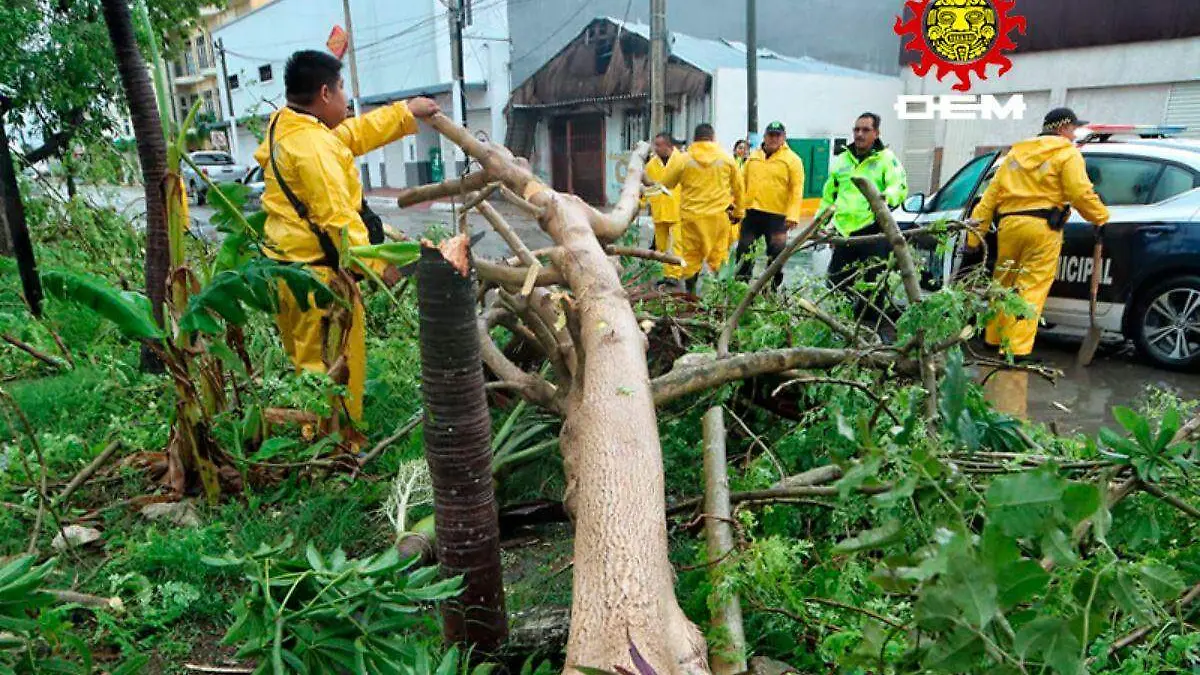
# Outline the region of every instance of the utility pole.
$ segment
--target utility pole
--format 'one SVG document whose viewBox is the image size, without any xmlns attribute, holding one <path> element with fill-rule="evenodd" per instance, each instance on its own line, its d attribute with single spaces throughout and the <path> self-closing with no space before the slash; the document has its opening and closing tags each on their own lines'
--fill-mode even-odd
<svg viewBox="0 0 1200 675">
<path fill-rule="evenodd" d="M 227 67 L 226 52 L 221 38 L 217 38 L 214 42 L 220 60 L 221 74 L 226 95 L 229 126 L 229 149 L 235 158 L 239 158 L 239 150 L 237 136 L 237 121 L 229 79 Z"/>
<path fill-rule="evenodd" d="M 667 62 L 666 37 L 666 0 L 651 0 L 651 35 L 650 92 L 650 132 L 652 136 L 665 130 L 665 74 Z"/>
<path fill-rule="evenodd" d="M 215 40 L 215 45 L 219 55 L 224 88 L 226 93 L 228 109 L 230 118 L 236 119 L 236 115 L 232 96 L 232 92 L 229 86 L 229 80 L 227 68 L 226 53 L 223 43 L 223 39 L 219 38 Z"/>
<path fill-rule="evenodd" d="M 448 0 L 448 11 L 452 88 L 450 93 L 452 105 L 451 117 L 466 128 L 467 120 L 464 74 L 463 35 L 465 4 L 468 0 Z M 464 159 L 457 146 L 451 145 L 444 159 L 445 175 L 451 178 L 459 177 L 460 169 L 459 164 L 460 156 Z"/>
<path fill-rule="evenodd" d="M 357 66 L 356 61 L 356 49 L 350 4 L 350 0 L 343 0 L 343 10 L 347 36 L 347 54 L 349 58 L 349 65 L 351 80 L 352 103 L 355 117 L 359 117 L 362 114 Z M 369 162 L 364 154 L 360 168 L 364 187 L 369 190 L 371 185 Z"/>
<path fill-rule="evenodd" d="M 747 18 L 746 42 L 747 64 L 747 112 L 748 118 L 747 139 L 750 144 L 755 144 L 759 128 L 758 111 L 757 36 L 757 21 L 756 0 L 746 0 Z"/>
</svg>

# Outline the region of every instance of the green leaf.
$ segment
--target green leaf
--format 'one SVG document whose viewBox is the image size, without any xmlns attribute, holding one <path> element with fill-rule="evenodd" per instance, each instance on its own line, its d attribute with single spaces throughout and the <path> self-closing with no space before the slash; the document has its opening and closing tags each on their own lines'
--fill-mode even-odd
<svg viewBox="0 0 1200 675">
<path fill-rule="evenodd" d="M 989 520 L 1000 526 L 1004 533 L 1019 538 L 1039 536 L 1054 524 L 1062 501 L 1063 481 L 1055 474 L 1045 469 L 996 478 L 989 487 L 986 495 Z"/>
<path fill-rule="evenodd" d="M 1180 414 L 1178 409 L 1172 408 L 1167 410 L 1160 422 L 1158 435 L 1154 445 L 1154 451 L 1160 452 L 1168 448 L 1175 435 L 1180 427 Z"/>
<path fill-rule="evenodd" d="M 457 646 L 452 646 L 445 654 L 434 675 L 453 675 L 457 669 L 459 658 L 459 652 Z"/>
<path fill-rule="evenodd" d="M 918 624 L 922 627 L 931 630 L 938 631 L 945 630 L 954 625 L 960 615 L 960 611 L 949 591 L 941 586 L 927 586 L 921 593 L 914 607 L 914 615 Z"/>
<path fill-rule="evenodd" d="M 984 643 L 977 634 L 969 630 L 960 628 L 943 640 L 937 641 L 924 658 L 922 664 L 926 669 L 936 672 L 953 673 L 976 672 L 978 664 L 978 660 L 984 651 Z"/>
<path fill-rule="evenodd" d="M 47 271 L 41 275 L 43 286 L 49 296 L 90 309 L 113 323 L 124 336 L 130 339 L 160 339 L 162 334 L 148 310 L 148 303 L 144 306 L 96 278 L 67 272 Z"/>
<path fill-rule="evenodd" d="M 832 552 L 836 555 L 840 555 L 881 548 L 897 541 L 903 537 L 903 524 L 898 520 L 892 520 L 879 527 L 864 531 L 855 536 L 843 540 L 834 546 Z"/>
<path fill-rule="evenodd" d="M 1011 537 L 1003 533 L 999 526 L 989 522 L 985 527 L 982 535 L 980 553 L 982 559 L 990 565 L 994 571 L 998 573 L 1004 568 L 1020 559 L 1020 550 L 1015 540 Z"/>
<path fill-rule="evenodd" d="M 1009 610 L 1045 591 L 1052 577 L 1036 561 L 1026 559 L 1007 564 L 997 576 L 999 587 L 999 601 L 1002 609 Z"/>
<path fill-rule="evenodd" d="M 180 322 L 181 331 L 215 334 L 221 332 L 219 324 L 211 318 L 215 315 L 232 324 L 241 325 L 247 321 L 246 308 L 269 313 L 278 311 L 278 290 L 280 283 L 286 283 L 301 310 L 308 311 L 311 299 L 319 307 L 326 307 L 336 301 L 334 293 L 305 267 L 281 264 L 268 258 L 255 258 L 236 268 L 220 272 L 197 294 L 192 296 Z"/>
<path fill-rule="evenodd" d="M 1061 675 L 1077 675 L 1082 669 L 1080 658 L 1081 645 L 1079 639 L 1072 631 L 1067 621 L 1057 617 L 1039 617 L 1021 627 L 1014 638 L 1014 647 L 1022 660 L 1039 659 Z"/>
<path fill-rule="evenodd" d="M 1149 604 L 1143 596 L 1134 579 L 1125 569 L 1118 569 L 1113 582 L 1105 587 L 1109 594 L 1124 611 L 1142 620 L 1150 616 L 1151 609 Z"/>
<path fill-rule="evenodd" d="M 1065 489 L 1062 496 L 1064 512 L 1067 517 L 1073 524 L 1081 522 L 1095 514 L 1102 504 L 1102 496 L 1100 491 L 1095 485 L 1083 483 L 1071 483 Z"/>
<path fill-rule="evenodd" d="M 1058 564 L 1066 566 L 1075 565 L 1078 561 L 1078 557 L 1071 542 L 1062 530 L 1055 528 L 1047 533 L 1042 540 L 1042 549 L 1044 554 L 1049 556 Z"/>
<path fill-rule="evenodd" d="M 1118 435 L 1110 429 L 1105 428 L 1101 428 L 1099 434 L 1099 439 L 1102 445 L 1112 450 L 1117 456 L 1111 458 L 1116 462 L 1123 464 L 1128 464 L 1131 458 L 1140 454 L 1140 450 L 1137 445 L 1125 438 Z"/>
<path fill-rule="evenodd" d="M 421 245 L 417 242 L 392 242 L 377 245 L 349 247 L 350 253 L 354 256 L 359 258 L 383 260 L 398 267 L 404 267 L 417 261 L 420 257 Z"/>
<path fill-rule="evenodd" d="M 1113 413 L 1115 419 L 1128 431 L 1133 435 L 1143 449 L 1151 449 L 1153 446 L 1148 421 L 1127 407 L 1119 406 L 1114 408 Z"/>
<path fill-rule="evenodd" d="M 284 437 L 278 437 L 269 439 L 263 443 L 259 450 L 251 457 L 249 461 L 254 462 L 264 462 L 286 451 L 296 447 L 300 444 L 296 440 Z"/>
<path fill-rule="evenodd" d="M 1143 583 L 1152 595 L 1161 600 L 1174 599 L 1184 591 L 1185 584 L 1180 574 L 1174 569 L 1164 564 L 1158 563 L 1139 565 L 1138 572 Z"/>
<path fill-rule="evenodd" d="M 998 608 L 998 589 L 990 569 L 968 556 L 960 555 L 950 559 L 948 566 L 947 573 L 943 578 L 945 588 L 953 602 L 961 611 L 961 618 L 978 629 L 986 628 L 997 614 Z"/>
</svg>

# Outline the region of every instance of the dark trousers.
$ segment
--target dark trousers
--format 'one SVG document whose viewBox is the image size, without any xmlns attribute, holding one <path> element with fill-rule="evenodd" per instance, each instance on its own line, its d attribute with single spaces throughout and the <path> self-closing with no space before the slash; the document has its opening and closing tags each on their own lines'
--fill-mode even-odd
<svg viewBox="0 0 1200 675">
<path fill-rule="evenodd" d="M 736 258 L 739 265 L 736 278 L 747 282 L 750 278 L 754 262 L 746 257 L 750 255 L 752 248 L 760 237 L 766 240 L 766 247 L 769 263 L 774 262 L 787 245 L 787 233 L 786 216 L 750 209 L 746 214 L 741 226 L 741 232 L 736 251 Z M 781 269 L 773 279 L 774 289 L 781 288 L 784 277 Z"/>
<path fill-rule="evenodd" d="M 846 245 L 835 247 L 828 274 L 829 282 L 833 287 L 849 291 L 852 284 L 847 281 L 865 266 L 874 266 L 861 272 L 859 278 L 869 283 L 877 283 L 887 269 L 879 263 L 887 260 L 891 252 L 891 246 L 885 239 L 878 242 Z M 856 290 L 852 295 L 856 318 L 878 314 L 868 306 L 873 303 L 877 308 L 885 309 L 889 303 L 889 292 L 884 288 L 877 291 L 871 290 L 861 292 L 866 298 L 861 297 Z M 850 237 L 856 237 L 882 234 L 882 230 L 876 222 L 853 233 Z"/>
</svg>

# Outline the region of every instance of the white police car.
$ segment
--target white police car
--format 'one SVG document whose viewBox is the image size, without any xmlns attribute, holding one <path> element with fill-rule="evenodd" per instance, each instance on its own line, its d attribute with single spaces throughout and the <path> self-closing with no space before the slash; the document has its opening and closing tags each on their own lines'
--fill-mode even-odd
<svg viewBox="0 0 1200 675">
<path fill-rule="evenodd" d="M 1170 370 L 1200 368 L 1200 141 L 1169 137 L 1185 130 L 1180 127 L 1117 125 L 1090 125 L 1080 146 L 1097 192 L 1111 212 L 1111 220 L 1104 230 L 1104 260 L 1096 319 L 1103 329 L 1129 338 L 1148 359 Z M 1093 228 L 1075 212 L 1064 230 L 1064 244 L 1057 276 L 1043 315 L 1048 328 L 1086 329 L 1090 325 L 1089 306 L 1093 241 Z M 946 219 L 961 219 L 982 196 L 1004 151 L 985 154 L 970 161 L 933 195 L 914 194 L 895 215 L 903 228 Z M 923 283 L 930 289 L 936 288 L 960 262 L 953 253 L 941 256 L 927 250 L 929 271 Z M 1127 134 L 1133 138 L 1115 140 Z"/>
</svg>

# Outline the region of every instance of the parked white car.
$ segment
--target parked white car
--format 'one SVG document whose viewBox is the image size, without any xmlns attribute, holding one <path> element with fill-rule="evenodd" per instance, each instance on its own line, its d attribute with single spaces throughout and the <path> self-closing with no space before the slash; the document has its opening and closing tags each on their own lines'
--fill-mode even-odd
<svg viewBox="0 0 1200 675">
<path fill-rule="evenodd" d="M 229 153 L 218 151 L 197 151 L 188 155 L 211 182 L 216 184 L 240 182 L 244 179 L 248 171 L 248 167 L 237 164 L 236 160 Z M 181 171 L 189 195 L 195 195 L 197 205 L 204 205 L 207 201 L 207 185 L 190 166 L 185 164 Z"/>
</svg>

